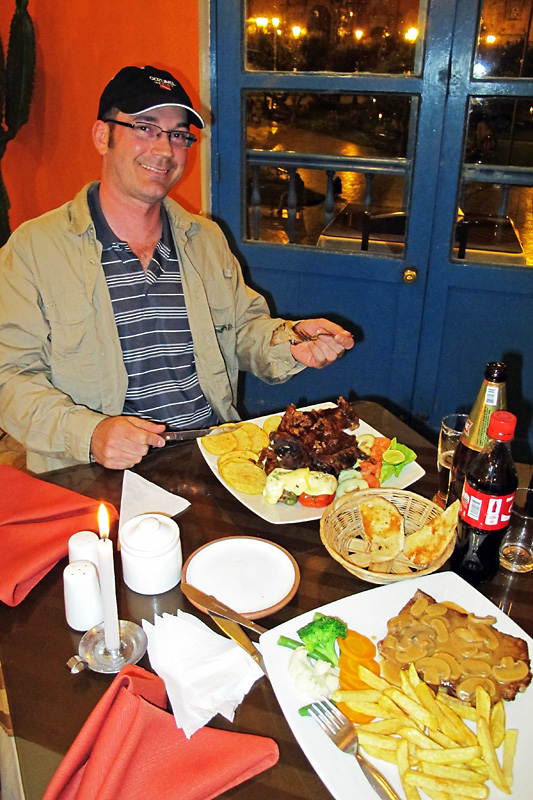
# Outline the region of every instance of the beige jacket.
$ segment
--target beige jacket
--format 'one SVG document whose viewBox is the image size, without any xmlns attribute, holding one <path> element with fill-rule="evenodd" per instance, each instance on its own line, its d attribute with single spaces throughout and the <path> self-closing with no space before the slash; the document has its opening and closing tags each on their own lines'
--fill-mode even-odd
<svg viewBox="0 0 533 800">
<path fill-rule="evenodd" d="M 101 262 L 101 250 L 87 204 L 87 185 L 71 202 L 19 227 L 0 251 L 0 426 L 27 448 L 29 469 L 38 472 L 89 462 L 91 435 L 103 416 L 121 415 L 128 381 L 112 307 Z M 186 304 L 194 343 L 194 354 L 201 388 L 221 421 L 237 419 L 236 399 L 238 370 L 249 371 L 269 383 L 283 382 L 304 368 L 291 356 L 289 344 L 270 345 L 271 333 L 283 320 L 271 318 L 264 298 L 245 285 L 239 264 L 233 256 L 221 229 L 213 222 L 185 211 L 169 198 L 165 201 L 180 260 Z"/>
</svg>

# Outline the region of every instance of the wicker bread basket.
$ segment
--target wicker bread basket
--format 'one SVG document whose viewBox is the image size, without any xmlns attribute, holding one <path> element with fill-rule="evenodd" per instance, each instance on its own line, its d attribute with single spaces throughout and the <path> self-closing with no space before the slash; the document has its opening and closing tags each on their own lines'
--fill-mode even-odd
<svg viewBox="0 0 533 800">
<path fill-rule="evenodd" d="M 455 535 L 442 555 L 431 563 L 420 566 L 412 564 L 402 552 L 394 559 L 385 563 L 371 564 L 367 567 L 358 566 L 356 562 L 363 544 L 363 527 L 359 507 L 360 503 L 374 496 L 380 496 L 393 503 L 404 517 L 406 537 L 420 528 L 443 511 L 440 507 L 428 499 L 409 491 L 393 489 L 370 489 L 347 493 L 336 500 L 326 508 L 320 522 L 320 534 L 322 542 L 332 557 L 350 572 L 365 581 L 376 584 L 386 584 L 430 574 L 443 565 L 452 554 L 455 543 Z"/>
</svg>

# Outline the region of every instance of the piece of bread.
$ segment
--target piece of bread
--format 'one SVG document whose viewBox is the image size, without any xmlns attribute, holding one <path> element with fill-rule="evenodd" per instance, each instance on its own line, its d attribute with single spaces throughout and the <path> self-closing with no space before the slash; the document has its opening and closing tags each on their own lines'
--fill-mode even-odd
<svg viewBox="0 0 533 800">
<path fill-rule="evenodd" d="M 424 565 L 429 564 L 443 554 L 454 536 L 457 523 L 460 501 L 456 500 L 452 505 L 421 528 L 405 537 L 404 554 L 411 562 L 417 565 Z"/>
<path fill-rule="evenodd" d="M 393 503 L 381 497 L 377 496 L 360 503 L 359 507 L 367 546 L 366 551 L 370 556 L 371 563 L 381 563 L 392 560 L 401 553 L 404 545 L 404 518 Z"/>
</svg>

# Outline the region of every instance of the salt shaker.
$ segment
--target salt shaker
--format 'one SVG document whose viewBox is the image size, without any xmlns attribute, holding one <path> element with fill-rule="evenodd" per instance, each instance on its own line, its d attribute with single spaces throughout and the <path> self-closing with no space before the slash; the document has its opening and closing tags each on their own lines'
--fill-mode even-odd
<svg viewBox="0 0 533 800">
<path fill-rule="evenodd" d="M 99 624 L 103 621 L 103 612 L 98 574 L 93 562 L 86 560 L 77 560 L 68 564 L 63 573 L 65 610 L 66 619 L 69 626 L 75 630 L 84 632 Z"/>
<path fill-rule="evenodd" d="M 180 581 L 182 565 L 182 554 L 179 528 L 176 522 L 164 514 L 153 513 L 136 516 L 123 525 L 120 532 L 120 548 L 124 581 L 132 591 L 145 595 L 156 595 L 168 591 L 177 585 Z"/>
<path fill-rule="evenodd" d="M 84 560 L 90 561 L 98 566 L 97 545 L 99 537 L 93 531 L 84 530 L 74 534 L 69 538 L 68 545 L 69 562 Z"/>
</svg>

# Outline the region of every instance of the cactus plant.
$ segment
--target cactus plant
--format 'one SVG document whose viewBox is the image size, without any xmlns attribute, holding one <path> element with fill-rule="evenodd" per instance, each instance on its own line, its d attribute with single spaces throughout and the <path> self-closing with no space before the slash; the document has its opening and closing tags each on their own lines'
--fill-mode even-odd
<svg viewBox="0 0 533 800">
<path fill-rule="evenodd" d="M 34 83 L 36 55 L 34 27 L 27 8 L 29 0 L 16 0 L 16 6 L 10 27 L 7 55 L 4 62 L 4 50 L 0 39 L 0 164 L 9 140 L 13 139 L 23 125 L 28 121 Z M 6 242 L 10 234 L 9 213 L 10 203 L 0 170 L 0 247 Z"/>
</svg>

